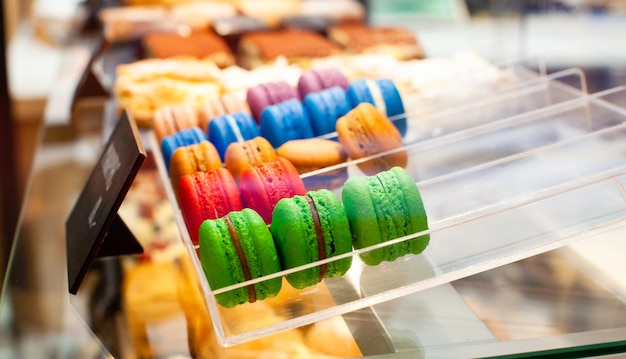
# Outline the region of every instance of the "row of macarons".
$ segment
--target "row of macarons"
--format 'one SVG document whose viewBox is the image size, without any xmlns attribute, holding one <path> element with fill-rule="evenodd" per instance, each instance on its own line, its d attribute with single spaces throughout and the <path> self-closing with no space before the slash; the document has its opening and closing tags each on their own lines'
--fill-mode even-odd
<svg viewBox="0 0 626 359">
<path fill-rule="evenodd" d="M 290 140 L 322 136 L 335 131 L 337 120 L 359 104 L 366 102 L 373 105 L 389 118 L 395 117 L 404 113 L 404 106 L 400 94 L 392 81 L 385 78 L 372 80 L 368 79 L 359 79 L 349 83 L 339 70 L 332 68 L 309 70 L 301 75 L 297 90 L 284 81 L 259 84 L 247 90 L 246 105 L 206 104 L 213 109 L 202 111 L 209 114 L 206 120 L 201 123 L 191 108 L 182 106 L 163 108 L 156 112 L 153 125 L 159 141 L 183 129 L 196 128 L 204 131 L 207 137 L 216 147 L 223 160 L 228 144 L 237 141 L 241 141 L 260 136 L 265 137 L 276 148 Z M 406 132 L 406 118 L 399 118 L 393 122 L 402 136 Z M 224 102 L 238 102 L 229 95 L 229 99 Z"/>
<path fill-rule="evenodd" d="M 414 238 L 360 253 L 361 260 L 368 265 L 377 265 L 384 261 L 393 261 L 404 255 L 421 253 L 429 244 L 428 221 L 420 193 L 414 180 L 404 168 L 394 167 L 375 175 L 350 177 L 341 190 L 341 197 L 326 189 L 306 191 L 301 186 L 291 195 L 281 198 L 273 207 L 268 221 L 257 209 L 248 207 L 234 209 L 212 219 L 203 220 L 197 230 L 200 262 L 212 290 L 216 290 L 323 260 L 319 265 L 288 273 L 285 277 L 293 288 L 301 289 L 314 285 L 324 278 L 343 276 L 352 265 L 352 256 L 346 254 L 354 249 L 361 249 L 415 233 Z M 281 288 L 281 277 L 275 277 L 217 294 L 217 302 L 225 308 L 276 296 Z M 328 259 L 344 255 L 334 260 Z"/>
</svg>

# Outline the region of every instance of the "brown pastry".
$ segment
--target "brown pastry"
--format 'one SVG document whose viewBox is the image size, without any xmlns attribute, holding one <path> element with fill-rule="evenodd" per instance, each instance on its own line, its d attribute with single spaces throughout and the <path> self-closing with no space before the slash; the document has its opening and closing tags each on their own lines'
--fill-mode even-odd
<svg viewBox="0 0 626 359">
<path fill-rule="evenodd" d="M 403 60 L 420 59 L 424 58 L 424 52 L 417 39 L 414 33 L 402 27 L 375 27 L 362 24 L 341 24 L 329 28 L 328 33 L 328 37 L 333 41 L 340 45 L 347 52 L 357 54 L 385 54 L 390 55 L 399 60 Z"/>
<path fill-rule="evenodd" d="M 165 106 L 158 109 L 154 112 L 153 124 L 153 129 L 159 143 L 165 137 L 176 133 L 184 129 L 187 129 L 198 125 L 198 119 L 196 110 L 189 104 L 184 103 L 175 105 Z"/>
<path fill-rule="evenodd" d="M 223 39 L 212 33 L 206 31 L 204 32 L 195 32 L 185 36 L 169 33 L 152 33 L 145 36 L 143 40 L 144 47 L 148 56 L 162 59 L 178 57 L 189 57 L 213 61 L 218 67 L 223 68 L 234 65 L 235 61 L 234 56 Z"/>
<path fill-rule="evenodd" d="M 263 65 L 268 65 L 281 56 L 285 57 L 290 64 L 299 64 L 305 67 L 307 63 L 316 58 L 332 56 L 340 54 L 341 50 L 339 46 L 317 33 L 312 31 L 284 30 L 283 31 L 261 32 L 250 33 L 243 36 L 239 44 L 238 53 L 239 51 L 241 66 L 251 69 Z"/>
<path fill-rule="evenodd" d="M 339 142 L 320 138 L 311 138 L 307 139 L 291 140 L 281 145 L 277 150 L 277 154 L 288 159 L 295 166 L 299 173 L 303 173 L 342 163 L 346 161 L 347 155 Z"/>
<path fill-rule="evenodd" d="M 211 99 L 201 104 L 198 113 L 200 127 L 207 132 L 209 126 L 209 122 L 214 118 L 221 115 L 234 113 L 243 111 L 249 113 L 251 112 L 245 98 L 245 94 L 231 93 L 226 93 L 218 98 Z"/>
</svg>

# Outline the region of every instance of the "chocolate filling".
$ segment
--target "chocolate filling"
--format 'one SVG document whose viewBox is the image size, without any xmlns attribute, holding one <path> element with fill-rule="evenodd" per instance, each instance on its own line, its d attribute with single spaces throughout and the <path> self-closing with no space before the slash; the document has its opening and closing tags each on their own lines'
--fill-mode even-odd
<svg viewBox="0 0 626 359">
<path fill-rule="evenodd" d="M 227 215 L 225 218 L 231 238 L 236 250 L 242 269 L 244 276 L 245 282 L 252 279 L 243 250 L 236 231 L 233 224 L 231 220 Z M 255 290 L 254 285 L 250 285 L 247 287 L 249 298 L 249 302 L 256 302 L 256 294 Z"/>
<path fill-rule="evenodd" d="M 326 254 L 324 236 L 322 229 L 321 223 L 318 212 L 314 203 L 311 197 L 307 195 L 305 197 L 310 208 L 312 215 L 316 233 L 317 240 L 318 254 L 318 260 L 322 260 L 326 258 Z M 318 282 L 322 280 L 325 277 L 327 269 L 327 264 L 323 264 L 319 266 L 319 273 Z"/>
</svg>

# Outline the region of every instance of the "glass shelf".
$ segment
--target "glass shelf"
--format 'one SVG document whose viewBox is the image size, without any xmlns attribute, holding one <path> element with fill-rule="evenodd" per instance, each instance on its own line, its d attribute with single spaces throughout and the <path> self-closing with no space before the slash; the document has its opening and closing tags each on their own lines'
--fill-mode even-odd
<svg viewBox="0 0 626 359">
<path fill-rule="evenodd" d="M 283 271 L 262 279 L 273 278 L 347 257 L 353 257 L 353 265 L 344 278 L 323 280 L 333 297 L 333 301 L 319 301 L 317 290 L 302 290 L 297 300 L 316 304 L 294 313 L 287 308 L 279 313 L 279 319 L 269 324 L 264 318 L 248 319 L 245 328 L 228 320 L 230 309 L 219 307 L 214 295 L 262 281 L 257 279 L 213 291 L 205 278 L 180 212 L 176 210 L 177 219 L 199 279 L 199 283 L 215 328 L 217 340 L 223 345 L 232 346 L 269 335 L 366 308 L 561 247 L 582 238 L 621 226 L 626 214 L 624 183 L 626 179 L 626 129 L 623 125 L 625 90 L 619 88 L 591 95 L 587 94 L 581 70 L 571 69 L 548 76 L 540 76 L 493 93 L 477 102 L 427 114 L 408 114 L 409 132 L 400 151 L 406 151 L 409 157 L 407 168 L 420 189 L 429 218 L 429 230 L 305 266 Z M 393 262 L 385 262 L 377 266 L 367 266 L 360 261 L 358 254 L 426 234 L 432 235 L 430 245 L 422 255 L 403 257 Z M 348 177 L 363 175 L 358 166 L 368 158 L 301 175 L 306 179 L 314 179 L 330 171 L 345 170 Z M 169 181 L 155 137 L 151 136 L 151 145 L 163 183 Z M 563 83 L 566 77 L 575 77 L 581 85 L 578 89 Z M 176 209 L 177 204 L 170 185 L 166 185 L 169 198 Z M 330 189 L 340 196 L 340 185 Z"/>
</svg>

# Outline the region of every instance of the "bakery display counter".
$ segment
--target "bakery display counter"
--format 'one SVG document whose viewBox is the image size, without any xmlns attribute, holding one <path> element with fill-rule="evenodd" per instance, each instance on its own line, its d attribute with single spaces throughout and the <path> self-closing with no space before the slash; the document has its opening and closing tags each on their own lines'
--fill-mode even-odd
<svg viewBox="0 0 626 359">
<path fill-rule="evenodd" d="M 583 71 L 572 69 L 548 75 L 518 68 L 514 73 L 525 74 L 523 78 L 480 93 L 476 98 L 466 98 L 425 111 L 410 110 L 406 116 L 409 128 L 402 149 L 409 157 L 406 169 L 420 189 L 429 220 L 429 230 L 378 245 L 382 247 L 428 233 L 432 239 L 424 252 L 374 266 L 364 265 L 358 256 L 374 248 L 359 249 L 323 262 L 352 257 L 352 266 L 344 277 L 328 279 L 313 287 L 293 292 L 285 286 L 278 297 L 229 309 L 218 306 L 214 295 L 250 285 L 253 280 L 218 290 L 211 290 L 184 224 L 152 130 L 140 130 L 149 155 L 119 212 L 143 246 L 146 253 L 96 260 L 79 293 L 68 297 L 64 273 L 55 276 L 44 289 L 37 285 L 28 263 L 36 258 L 38 272 L 61 272 L 52 241 L 63 245 L 63 224 L 116 119 L 115 111 L 107 111 L 101 132 L 67 143 L 57 143 L 42 134 L 22 221 L 2 299 L 2 318 L 24 318 L 31 308 L 46 308 L 40 317 L 56 319 L 50 326 L 72 333 L 63 339 L 83 357 L 247 357 L 265 354 L 272 357 L 358 357 L 420 357 L 431 358 L 521 356 L 533 354 L 610 353 L 625 351 L 626 323 L 622 319 L 625 286 L 613 272 L 597 269 L 623 232 L 626 209 L 624 198 L 626 89 L 618 88 L 588 95 Z M 302 175 L 313 179 L 331 170 L 345 170 L 348 177 L 364 175 L 359 166 L 365 159 Z M 515 305 L 495 294 L 502 287 L 517 295 Z M 317 344 L 340 338 L 339 344 L 325 345 L 338 351 L 325 352 Z M 23 300 L 28 292 L 44 295 L 41 303 Z M 532 284 L 515 282 L 516 277 L 499 276 L 514 271 Z M 542 326 L 523 317 L 542 314 Z M 44 200 L 51 196 L 57 199 L 53 211 Z M 296 268 L 274 274 L 278 278 L 303 268 Z M 51 238 L 45 246 L 38 242 L 44 233 Z M 579 283 L 577 289 L 561 285 L 566 281 Z M 49 183 L 62 184 L 47 192 Z M 329 188 L 340 194 L 341 184 Z M 576 316 L 578 324 L 564 325 Z M 556 257 L 559 264 L 546 270 Z M 533 283 L 533 275 L 544 279 Z"/>
</svg>

